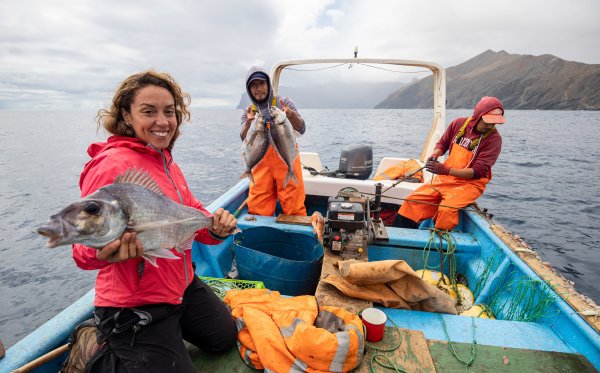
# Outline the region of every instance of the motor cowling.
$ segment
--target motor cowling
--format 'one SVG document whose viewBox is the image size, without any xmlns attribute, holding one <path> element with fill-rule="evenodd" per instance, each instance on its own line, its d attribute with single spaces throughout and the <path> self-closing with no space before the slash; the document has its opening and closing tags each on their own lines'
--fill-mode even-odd
<svg viewBox="0 0 600 373">
<path fill-rule="evenodd" d="M 372 172 L 373 166 L 373 156 L 372 147 L 367 145 L 356 144 L 354 145 L 350 145 L 341 150 L 338 172 L 338 175 L 342 176 L 345 178 L 353 178 L 363 180 L 365 180 L 369 178 Z"/>
<path fill-rule="evenodd" d="M 325 223 L 324 240 L 324 246 L 340 256 L 344 259 L 358 259 L 373 239 L 369 225 L 368 206 L 370 200 L 354 190 L 355 191 L 340 191 L 337 197 L 329 197 Z"/>
</svg>

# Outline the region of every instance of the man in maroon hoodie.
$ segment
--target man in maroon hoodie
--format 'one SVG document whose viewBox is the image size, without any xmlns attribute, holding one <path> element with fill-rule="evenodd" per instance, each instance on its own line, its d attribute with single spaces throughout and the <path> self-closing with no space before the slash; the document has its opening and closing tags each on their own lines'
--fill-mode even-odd
<svg viewBox="0 0 600 373">
<path fill-rule="evenodd" d="M 431 182 L 422 186 L 409 195 L 400 208 L 398 220 L 401 226 L 416 228 L 421 221 L 433 217 L 436 229 L 451 230 L 459 223 L 459 209 L 473 203 L 483 192 L 492 175 L 491 168 L 495 163 L 501 151 L 502 139 L 495 125 L 505 122 L 503 104 L 498 98 L 485 96 L 478 102 L 471 117 L 454 119 L 435 147 L 425 166 L 428 171 L 435 174 Z M 448 158 L 442 163 L 436 160 L 449 150 Z"/>
</svg>

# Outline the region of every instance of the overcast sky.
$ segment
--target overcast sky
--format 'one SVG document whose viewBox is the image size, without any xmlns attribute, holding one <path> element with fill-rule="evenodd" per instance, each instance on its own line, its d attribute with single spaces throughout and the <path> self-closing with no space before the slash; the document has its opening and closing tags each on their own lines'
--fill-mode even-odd
<svg viewBox="0 0 600 373">
<path fill-rule="evenodd" d="M 128 75 L 149 68 L 171 73 L 190 95 L 194 107 L 235 107 L 244 89 L 245 73 L 251 65 L 260 65 L 270 69 L 276 61 L 300 58 L 352 57 L 355 45 L 359 47 L 359 57 L 416 59 L 437 62 L 446 67 L 457 65 L 489 49 L 517 54 L 551 54 L 566 60 L 600 64 L 600 0 L 511 0 L 499 1 L 455 0 L 365 1 L 292 0 L 179 1 L 175 0 L 118 1 L 88 0 L 0 0 L 0 109 L 31 109 L 35 110 L 81 108 L 97 109 L 107 105 L 118 83 Z"/>
</svg>

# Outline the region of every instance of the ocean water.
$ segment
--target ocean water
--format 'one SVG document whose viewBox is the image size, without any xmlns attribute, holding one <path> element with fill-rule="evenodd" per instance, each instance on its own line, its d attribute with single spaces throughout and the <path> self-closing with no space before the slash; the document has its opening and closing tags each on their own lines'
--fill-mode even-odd
<svg viewBox="0 0 600 373">
<path fill-rule="evenodd" d="M 105 133 L 96 131 L 95 112 L 76 111 L 0 111 L 0 339 L 9 347 L 62 310 L 94 286 L 95 271 L 82 271 L 74 265 L 69 247 L 46 248 L 44 239 L 33 231 L 49 217 L 79 197 L 79 175 L 88 157 L 85 149 L 92 142 L 105 140 Z M 477 204 L 493 213 L 496 221 L 520 236 L 565 277 L 575 282 L 578 290 L 600 303 L 600 232 L 600 198 L 597 193 L 600 182 L 600 112 L 564 111 L 517 111 L 507 110 L 507 124 L 498 127 L 503 137 L 503 151 L 493 170 L 493 179 Z M 319 152 L 323 164 L 334 170 L 338 168 L 340 151 L 347 145 L 359 143 L 373 146 L 375 165 L 385 155 L 418 157 L 430 127 L 432 111 L 427 110 L 327 110 L 301 110 L 307 124 L 307 133 L 298 140 L 301 150 Z M 244 169 L 239 136 L 239 110 L 208 110 L 194 109 L 191 123 L 183 127 L 183 132 L 174 149 L 174 157 L 181 167 L 194 194 L 206 205 L 237 182 Z M 456 117 L 469 115 L 471 110 L 448 110 L 445 123 Z"/>
</svg>

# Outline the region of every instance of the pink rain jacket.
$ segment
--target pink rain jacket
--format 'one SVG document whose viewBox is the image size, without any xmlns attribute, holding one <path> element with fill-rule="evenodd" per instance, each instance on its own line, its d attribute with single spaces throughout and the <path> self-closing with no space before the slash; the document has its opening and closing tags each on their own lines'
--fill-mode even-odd
<svg viewBox="0 0 600 373">
<path fill-rule="evenodd" d="M 144 259 L 138 258 L 116 263 L 96 259 L 96 250 L 77 243 L 73 247 L 73 257 L 78 267 L 87 270 L 99 270 L 95 287 L 95 306 L 110 307 L 134 307 L 144 305 L 161 303 L 180 304 L 186 287 L 193 280 L 194 272 L 192 266 L 190 249 L 183 254 L 175 250 L 171 251 L 181 260 L 157 258 L 158 269 L 148 262 L 143 263 L 143 272 L 139 275 L 140 264 Z M 192 194 L 180 169 L 174 161 L 169 151 L 165 149 L 162 153 L 134 138 L 115 136 L 111 136 L 106 143 L 94 143 L 89 146 L 88 153 L 92 158 L 85 166 L 80 178 L 81 197 L 85 197 L 101 187 L 112 183 L 117 176 L 129 168 L 141 169 L 150 173 L 157 182 L 166 196 L 177 202 L 198 209 L 208 216 L 212 216 Z M 207 244 L 221 243 L 205 229 L 197 232 L 195 240 Z"/>
</svg>

